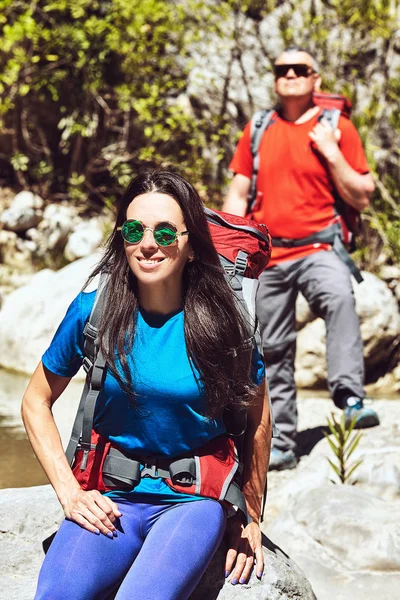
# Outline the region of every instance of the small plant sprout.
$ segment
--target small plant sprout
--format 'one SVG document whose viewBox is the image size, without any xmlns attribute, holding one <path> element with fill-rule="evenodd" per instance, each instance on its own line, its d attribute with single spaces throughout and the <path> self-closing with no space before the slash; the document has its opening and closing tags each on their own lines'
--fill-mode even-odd
<svg viewBox="0 0 400 600">
<path fill-rule="evenodd" d="M 333 412 L 330 419 L 328 416 L 327 422 L 329 429 L 329 433 L 323 432 L 336 458 L 336 464 L 329 457 L 327 460 L 342 484 L 349 483 L 350 478 L 363 461 L 361 459 L 355 462 L 350 463 L 351 456 L 357 447 L 362 436 L 361 431 L 352 435 L 355 424 L 355 417 L 347 428 L 346 426 L 344 413 L 339 421 Z M 332 483 L 336 483 L 336 481 L 331 480 Z"/>
</svg>

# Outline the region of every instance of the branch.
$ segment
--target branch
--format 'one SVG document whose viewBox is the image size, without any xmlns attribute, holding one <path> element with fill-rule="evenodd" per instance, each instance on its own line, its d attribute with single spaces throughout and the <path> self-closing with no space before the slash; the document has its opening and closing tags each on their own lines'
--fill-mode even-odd
<svg viewBox="0 0 400 600">
<path fill-rule="evenodd" d="M 380 223 L 377 213 L 373 207 L 370 203 L 369 208 L 373 214 L 376 220 L 375 223 L 376 228 L 381 237 L 382 240 L 387 247 L 389 243 L 389 242 L 387 237 Z"/>
<path fill-rule="evenodd" d="M 384 185 L 379 179 L 375 178 L 375 182 L 378 189 L 381 194 L 382 198 L 391 206 L 396 214 L 400 217 L 400 210 L 396 202 L 390 194 L 386 187 Z"/>
</svg>

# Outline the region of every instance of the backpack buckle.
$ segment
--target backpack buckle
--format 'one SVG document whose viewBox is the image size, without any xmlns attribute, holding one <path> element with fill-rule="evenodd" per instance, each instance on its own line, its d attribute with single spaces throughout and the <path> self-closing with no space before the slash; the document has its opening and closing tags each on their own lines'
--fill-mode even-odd
<svg viewBox="0 0 400 600">
<path fill-rule="evenodd" d="M 282 247 L 289 248 L 290 248 L 294 247 L 295 241 L 294 239 L 288 238 L 280 238 L 279 240 L 282 245 Z"/>
<path fill-rule="evenodd" d="M 248 254 L 245 252 L 241 250 L 240 249 L 236 257 L 234 270 L 235 274 L 238 274 L 243 276 L 247 268 L 248 264 Z"/>
<path fill-rule="evenodd" d="M 143 468 L 141 472 L 141 478 L 148 476 L 149 477 L 154 478 L 158 478 L 158 469 L 156 464 L 151 464 L 145 463 Z"/>
<path fill-rule="evenodd" d="M 85 371 L 87 375 L 91 369 L 92 369 L 93 365 L 92 361 L 86 356 L 85 356 L 82 364 L 84 371 Z"/>
</svg>

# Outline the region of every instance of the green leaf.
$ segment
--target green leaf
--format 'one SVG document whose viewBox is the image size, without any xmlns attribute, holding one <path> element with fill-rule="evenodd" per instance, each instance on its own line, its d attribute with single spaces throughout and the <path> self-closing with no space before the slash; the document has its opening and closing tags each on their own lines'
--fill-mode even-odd
<svg viewBox="0 0 400 600">
<path fill-rule="evenodd" d="M 338 476 L 340 479 L 341 477 L 341 473 L 339 468 L 328 458 L 329 459 L 327 459 L 330 465 L 335 472 Z"/>
<path fill-rule="evenodd" d="M 345 453 L 345 459 L 347 460 L 351 455 L 357 447 L 362 437 L 362 432 L 359 432 L 353 439 L 350 444 Z"/>
<path fill-rule="evenodd" d="M 346 481 L 349 480 L 349 479 L 356 469 L 362 464 L 363 460 L 361 459 L 360 459 L 346 472 Z"/>
<path fill-rule="evenodd" d="M 338 446 L 334 444 L 334 443 L 330 438 L 326 432 L 324 432 L 324 434 L 329 444 L 336 456 L 338 456 L 339 448 Z"/>
</svg>

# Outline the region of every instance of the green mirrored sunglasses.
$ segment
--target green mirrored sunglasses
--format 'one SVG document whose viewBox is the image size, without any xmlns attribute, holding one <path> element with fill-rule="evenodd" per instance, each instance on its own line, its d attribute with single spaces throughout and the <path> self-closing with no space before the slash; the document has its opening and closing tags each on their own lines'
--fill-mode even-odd
<svg viewBox="0 0 400 600">
<path fill-rule="evenodd" d="M 188 235 L 189 231 L 185 231 L 178 233 L 176 227 L 172 223 L 166 222 L 161 222 L 153 227 L 146 227 L 141 221 L 135 220 L 126 220 L 122 226 L 117 228 L 117 229 L 121 231 L 122 236 L 125 241 L 131 244 L 137 244 L 142 240 L 146 231 L 149 230 L 153 232 L 154 239 L 157 244 L 164 247 L 173 244 L 176 240 L 178 236 Z"/>
</svg>

